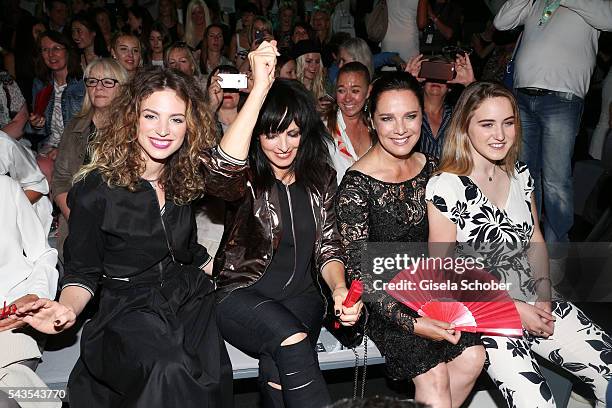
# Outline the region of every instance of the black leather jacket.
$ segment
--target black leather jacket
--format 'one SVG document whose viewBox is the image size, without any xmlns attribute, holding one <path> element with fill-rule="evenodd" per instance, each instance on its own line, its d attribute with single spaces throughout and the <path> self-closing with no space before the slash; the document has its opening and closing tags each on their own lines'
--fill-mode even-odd
<svg viewBox="0 0 612 408">
<path fill-rule="evenodd" d="M 214 262 L 213 275 L 216 281 L 219 302 L 234 290 L 252 285 L 262 277 L 271 261 L 275 250 L 278 246 L 281 235 L 280 216 L 279 212 L 280 204 L 276 189 L 259 191 L 253 184 L 247 162 L 234 159 L 217 147 L 206 151 L 203 156 L 206 178 L 206 193 L 227 200 L 224 234 Z M 337 189 L 335 170 L 329 165 L 324 190 L 308 189 L 316 225 L 316 238 L 313 250 L 313 280 L 323 296 L 322 281 L 321 270 L 329 261 L 338 261 L 345 264 L 345 255 L 336 225 L 334 198 Z"/>
</svg>

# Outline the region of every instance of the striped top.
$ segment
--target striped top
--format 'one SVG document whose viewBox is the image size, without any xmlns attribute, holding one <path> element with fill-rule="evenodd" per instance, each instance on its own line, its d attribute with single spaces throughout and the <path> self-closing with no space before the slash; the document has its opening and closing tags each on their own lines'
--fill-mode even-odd
<svg viewBox="0 0 612 408">
<path fill-rule="evenodd" d="M 426 112 L 423 114 L 423 118 L 421 130 L 421 135 L 419 145 L 419 151 L 427 155 L 431 155 L 438 160 L 441 156 L 446 130 L 450 122 L 452 114 L 452 108 L 448 104 L 444 104 L 442 118 L 439 130 L 438 130 L 437 135 L 434 135 L 428 120 Z"/>
</svg>

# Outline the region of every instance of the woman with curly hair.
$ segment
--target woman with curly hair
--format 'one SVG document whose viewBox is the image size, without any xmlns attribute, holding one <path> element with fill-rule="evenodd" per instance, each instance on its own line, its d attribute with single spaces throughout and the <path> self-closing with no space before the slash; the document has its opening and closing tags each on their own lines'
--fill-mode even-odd
<svg viewBox="0 0 612 408">
<path fill-rule="evenodd" d="M 92 160 L 75 177 L 76 182 L 68 196 L 70 233 L 64 247 L 65 274 L 61 282 L 61 294 L 58 302 L 43 298 L 22 308 L 20 314 L 25 322 L 41 332 L 58 333 L 73 326 L 77 317 L 96 293 L 100 294 L 99 310 L 83 330 L 80 357 L 70 377 L 68 385 L 71 403 L 76 406 L 101 407 L 231 407 L 231 366 L 223 341 L 218 332 L 214 316 L 213 282 L 205 272 L 211 272 L 211 258 L 203 246 L 197 245 L 194 218 L 189 203 L 203 194 L 207 173 L 200 170 L 200 153 L 214 144 L 214 125 L 199 88 L 190 77 L 176 71 L 153 67 L 145 69 L 122 89 L 114 104 L 110 115 L 115 121 L 100 130 L 93 144 Z"/>
</svg>

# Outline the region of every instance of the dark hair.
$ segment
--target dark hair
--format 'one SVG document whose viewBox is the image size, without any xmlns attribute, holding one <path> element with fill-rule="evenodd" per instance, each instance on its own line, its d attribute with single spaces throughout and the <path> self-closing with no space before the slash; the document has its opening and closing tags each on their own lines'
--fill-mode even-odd
<svg viewBox="0 0 612 408">
<path fill-rule="evenodd" d="M 300 183 L 307 188 L 323 188 L 325 173 L 330 161 L 329 153 L 326 140 L 332 140 L 316 110 L 315 100 L 310 92 L 299 82 L 292 80 L 276 79 L 269 92 L 262 107 L 255 125 L 249 153 L 250 162 L 257 188 L 270 188 L 274 185 L 275 177 L 270 164 L 261 147 L 260 135 L 268 135 L 285 131 L 293 120 L 300 129 L 301 137 L 298 151 L 289 171 L 294 173 L 296 181 Z"/>
<path fill-rule="evenodd" d="M 255 4 L 248 2 L 240 6 L 239 14 L 241 18 L 243 14 L 247 13 L 251 13 L 255 15 L 255 16 L 259 14 L 260 13 L 259 9 Z"/>
<path fill-rule="evenodd" d="M 164 24 L 160 22 L 156 21 L 152 25 L 150 29 L 149 36 L 151 32 L 155 31 L 161 34 L 162 38 L 162 42 L 164 51 L 169 47 L 172 41 L 172 38 L 168 30 Z"/>
<path fill-rule="evenodd" d="M 207 53 L 207 41 L 208 35 L 211 29 L 216 28 L 220 29 L 222 33 L 223 39 L 224 49 L 227 42 L 226 39 L 226 31 L 225 27 L 221 24 L 216 23 L 212 23 L 206 27 L 203 40 L 201 44 L 200 63 L 200 71 L 204 74 L 208 74 L 207 65 L 208 54 Z M 221 50 L 222 55 L 224 50 Z"/>
<path fill-rule="evenodd" d="M 369 69 L 365 65 L 358 61 L 353 61 L 346 64 L 341 68 L 340 68 L 338 73 L 338 77 L 343 74 L 348 73 L 362 73 L 365 77 L 366 81 L 369 85 L 371 81 Z"/>
<path fill-rule="evenodd" d="M 342 31 L 333 34 L 330 39 L 326 46 L 329 50 L 329 51 L 337 56 L 338 55 L 340 46 L 346 41 L 352 38 L 350 34 Z"/>
<path fill-rule="evenodd" d="M 384 92 L 398 90 L 408 90 L 413 92 L 417 97 L 421 109 L 422 111 L 424 105 L 422 88 L 418 81 L 410 74 L 406 72 L 385 72 L 372 82 L 372 89 L 370 93 L 368 109 L 371 116 L 376 110 L 378 101 L 380 97 Z"/>
<path fill-rule="evenodd" d="M 32 34 L 33 25 L 42 24 L 48 31 L 48 27 L 43 20 L 35 18 L 26 18 L 16 28 L 14 53 L 15 57 L 15 73 L 16 79 L 22 90 L 31 90 L 34 76 L 35 78 L 35 66 L 34 62 L 41 56 L 38 48 L 37 43 Z M 32 92 L 22 92 L 29 106 L 31 106 L 32 100 Z"/>
<path fill-rule="evenodd" d="M 339 79 L 342 74 L 351 73 L 359 73 L 363 75 L 369 87 L 370 81 L 370 74 L 368 68 L 362 63 L 357 61 L 353 61 L 344 65 L 338 72 L 338 79 Z M 331 133 L 335 132 L 337 125 L 337 113 L 339 109 L 338 105 L 327 114 L 327 127 L 330 132 Z M 364 123 L 370 131 L 370 135 L 372 133 L 368 119 L 365 111 L 362 111 L 362 119 Z M 338 84 L 338 80 L 336 82 L 336 88 Z M 364 107 L 368 105 L 366 100 L 366 104 Z"/>
<path fill-rule="evenodd" d="M 213 28 L 219 28 L 223 34 L 224 44 L 226 43 L 226 34 L 227 27 L 222 24 L 218 23 L 211 23 L 211 24 L 207 26 L 204 33 L 204 37 L 208 37 L 209 31 Z M 205 43 L 206 39 L 204 39 L 203 43 Z"/>
<path fill-rule="evenodd" d="M 275 75 L 276 78 L 278 78 L 281 70 L 283 66 L 287 64 L 288 62 L 293 60 L 294 62 L 294 58 L 288 53 L 284 53 L 277 57 L 275 69 L 276 70 Z"/>
<path fill-rule="evenodd" d="M 45 83 L 47 83 L 51 78 L 51 72 L 44 62 L 42 56 L 41 43 L 43 38 L 48 38 L 52 41 L 61 45 L 66 48 L 67 56 L 67 68 L 68 74 L 66 78 L 81 79 L 82 75 L 82 71 L 77 52 L 73 46 L 73 42 L 67 38 L 64 34 L 53 30 L 49 30 L 40 34 L 37 43 L 37 54 L 35 62 L 35 69 L 36 77 Z"/>
<path fill-rule="evenodd" d="M 142 42 L 145 40 L 147 40 L 150 33 L 153 22 L 154 21 L 149 11 L 144 7 L 136 5 L 128 8 L 126 12 L 130 13 L 137 18 L 141 19 L 141 31 L 139 34 Z"/>
<path fill-rule="evenodd" d="M 413 92 L 417 97 L 421 111 L 424 109 L 424 102 L 423 91 L 419 82 L 410 74 L 406 72 L 397 71 L 395 72 L 385 72 L 373 81 L 368 104 L 369 115 L 370 115 L 369 119 L 372 120 L 372 116 L 376 111 L 378 101 L 383 93 L 390 91 L 405 90 Z M 372 138 L 376 140 L 377 138 L 376 132 L 370 127 Z"/>
<path fill-rule="evenodd" d="M 68 2 L 67 0 L 45 0 L 45 5 L 47 10 L 50 11 L 53 7 L 54 3 L 60 3 L 66 6 L 67 7 L 69 7 Z"/>
<path fill-rule="evenodd" d="M 302 21 L 297 21 L 293 26 L 291 32 L 291 34 L 292 38 L 296 28 L 299 27 L 303 28 L 307 33 L 308 34 L 308 38 L 311 39 L 315 38 L 314 36 L 314 32 L 310 24 L 306 22 Z"/>
<path fill-rule="evenodd" d="M 83 12 L 78 14 L 74 16 L 70 24 L 71 29 L 73 24 L 77 22 L 81 24 L 87 28 L 91 32 L 95 32 L 94 45 L 94 52 L 96 56 L 101 57 L 109 57 L 110 54 L 107 48 L 105 40 L 100 28 L 95 19 L 95 13 L 87 13 Z"/>
</svg>

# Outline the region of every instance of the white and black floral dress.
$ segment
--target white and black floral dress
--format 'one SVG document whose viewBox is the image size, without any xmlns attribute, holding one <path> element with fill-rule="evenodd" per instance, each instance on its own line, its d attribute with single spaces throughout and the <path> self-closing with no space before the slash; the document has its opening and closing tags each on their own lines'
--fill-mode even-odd
<svg viewBox="0 0 612 408">
<path fill-rule="evenodd" d="M 468 176 L 443 173 L 432 177 L 427 185 L 426 198 L 445 216 L 457 226 L 457 252 L 464 255 L 476 255 L 485 259 L 485 268 L 503 281 L 512 283 L 510 294 L 515 299 L 534 300 L 534 281 L 531 276 L 527 252 L 535 227 L 530 204 L 534 184 L 526 165 L 518 162 L 511 180 L 508 198 L 502 209 L 494 205 Z M 535 359 L 535 353 L 567 370 L 591 387 L 600 406 L 605 405 L 605 393 L 608 382 L 612 377 L 612 338 L 586 316 L 583 312 L 570 302 L 559 300 L 553 302 L 553 313 L 556 317 L 554 334 L 547 339 L 532 336 L 525 331 L 522 338 L 512 338 L 496 336 L 482 336 L 487 353 L 485 368 L 504 396 L 509 407 L 556 407 L 551 391 Z"/>
</svg>

